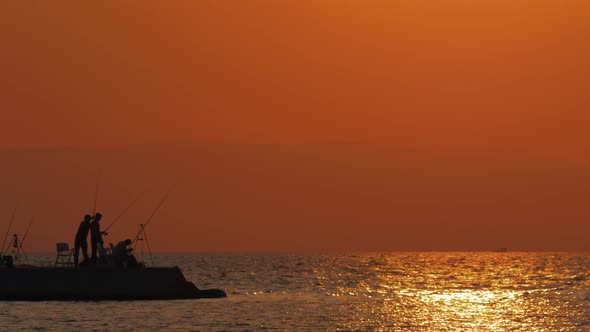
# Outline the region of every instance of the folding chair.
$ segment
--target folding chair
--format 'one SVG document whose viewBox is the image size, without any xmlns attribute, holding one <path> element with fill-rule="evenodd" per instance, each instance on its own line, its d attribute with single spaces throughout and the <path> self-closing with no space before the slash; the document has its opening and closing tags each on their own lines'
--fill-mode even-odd
<svg viewBox="0 0 590 332">
<path fill-rule="evenodd" d="M 55 265 L 61 264 L 66 265 L 73 265 L 72 259 L 74 250 L 69 248 L 69 245 L 66 243 L 56 243 L 57 255 L 55 263 Z"/>
</svg>

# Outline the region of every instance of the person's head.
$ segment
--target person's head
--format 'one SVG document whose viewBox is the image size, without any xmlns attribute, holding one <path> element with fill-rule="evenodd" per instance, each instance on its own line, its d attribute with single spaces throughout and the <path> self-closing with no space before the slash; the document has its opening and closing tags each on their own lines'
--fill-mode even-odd
<svg viewBox="0 0 590 332">
<path fill-rule="evenodd" d="M 97 212 L 95 215 L 94 220 L 97 222 L 101 220 L 102 216 L 102 214 Z"/>
<path fill-rule="evenodd" d="M 125 241 L 126 245 L 129 245 L 133 242 L 129 239 L 126 239 Z"/>
<path fill-rule="evenodd" d="M 87 214 L 87 215 L 84 216 L 84 221 L 86 222 L 90 222 L 92 218 L 91 216 Z"/>
</svg>

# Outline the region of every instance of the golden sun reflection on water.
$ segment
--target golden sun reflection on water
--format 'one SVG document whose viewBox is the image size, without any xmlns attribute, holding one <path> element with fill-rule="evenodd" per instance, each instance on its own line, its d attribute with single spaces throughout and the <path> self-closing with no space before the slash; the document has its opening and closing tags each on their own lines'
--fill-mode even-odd
<svg viewBox="0 0 590 332">
<path fill-rule="evenodd" d="M 575 258 L 545 255 L 523 254 L 447 253 L 403 254 L 360 257 L 356 265 L 347 266 L 336 275 L 338 287 L 328 294 L 337 295 L 342 302 L 341 311 L 349 311 L 349 318 L 341 324 L 341 330 L 410 331 L 502 331 L 510 330 L 531 331 L 545 330 L 580 331 L 579 327 L 588 324 L 590 296 L 586 265 Z"/>
<path fill-rule="evenodd" d="M 435 293 L 424 293 L 418 295 L 420 300 L 436 308 L 441 320 L 447 317 L 456 317 L 458 321 L 466 322 L 466 327 L 476 328 L 485 327 L 495 330 L 500 328 L 508 323 L 503 318 L 503 313 L 509 310 L 513 312 L 518 311 L 523 311 L 524 309 L 519 307 L 519 303 L 515 300 L 517 296 L 516 292 L 512 291 L 466 290 L 460 290 L 441 294 Z"/>
<path fill-rule="evenodd" d="M 458 289 L 443 292 L 426 290 L 405 289 L 397 291 L 398 296 L 386 298 L 379 308 L 370 309 L 371 313 L 385 313 L 389 319 L 380 323 L 376 328 L 386 330 L 397 325 L 401 321 L 407 320 L 406 324 L 400 326 L 410 329 L 428 329 L 436 326 L 441 330 L 503 330 L 506 326 L 510 326 L 513 318 L 523 314 L 526 308 L 523 302 L 518 300 L 523 294 L 516 291 L 506 290 L 488 290 Z M 519 322 L 522 329 L 527 326 L 526 322 Z"/>
</svg>

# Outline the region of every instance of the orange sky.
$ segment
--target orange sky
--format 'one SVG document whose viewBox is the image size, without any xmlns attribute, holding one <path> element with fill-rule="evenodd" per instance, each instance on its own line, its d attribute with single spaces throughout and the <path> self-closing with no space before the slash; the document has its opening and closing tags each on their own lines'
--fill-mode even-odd
<svg viewBox="0 0 590 332">
<path fill-rule="evenodd" d="M 105 216 L 116 214 L 143 188 L 151 191 L 116 236 L 125 236 L 151 210 L 170 182 L 182 182 L 160 217 L 162 222 L 154 223 L 154 248 L 161 250 L 267 251 L 328 250 L 415 250 L 486 249 L 501 246 L 525 249 L 590 249 L 587 203 L 590 187 L 590 43 L 590 3 L 584 0 L 547 1 L 543 0 L 305 1 L 200 1 L 82 2 L 12 1 L 0 4 L 0 199 L 0 213 L 8 219 L 15 204 L 21 205 L 22 216 L 48 214 L 30 249 L 50 251 L 55 240 L 72 238 L 80 214 L 92 207 L 96 173 L 102 173 Z M 0 221 L 0 234 L 8 223 Z"/>
</svg>

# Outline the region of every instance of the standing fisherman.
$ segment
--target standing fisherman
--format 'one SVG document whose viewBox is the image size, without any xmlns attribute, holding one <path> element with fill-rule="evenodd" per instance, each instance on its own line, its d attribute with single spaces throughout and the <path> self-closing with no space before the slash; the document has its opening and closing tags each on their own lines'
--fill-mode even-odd
<svg viewBox="0 0 590 332">
<path fill-rule="evenodd" d="M 89 215 L 85 215 L 84 220 L 80 223 L 75 239 L 74 260 L 74 264 L 78 266 L 79 252 L 81 248 L 84 258 L 82 264 L 87 263 L 88 259 L 88 246 L 87 237 L 89 232 L 91 219 L 93 218 Z"/>
<path fill-rule="evenodd" d="M 91 258 L 93 263 L 96 264 L 97 260 L 97 253 L 99 244 L 102 248 L 104 242 L 102 238 L 102 234 L 103 234 L 100 230 L 100 221 L 103 215 L 97 212 L 94 217 L 92 222 L 90 222 L 89 227 L 90 225 L 91 241 L 92 254 Z"/>
</svg>

